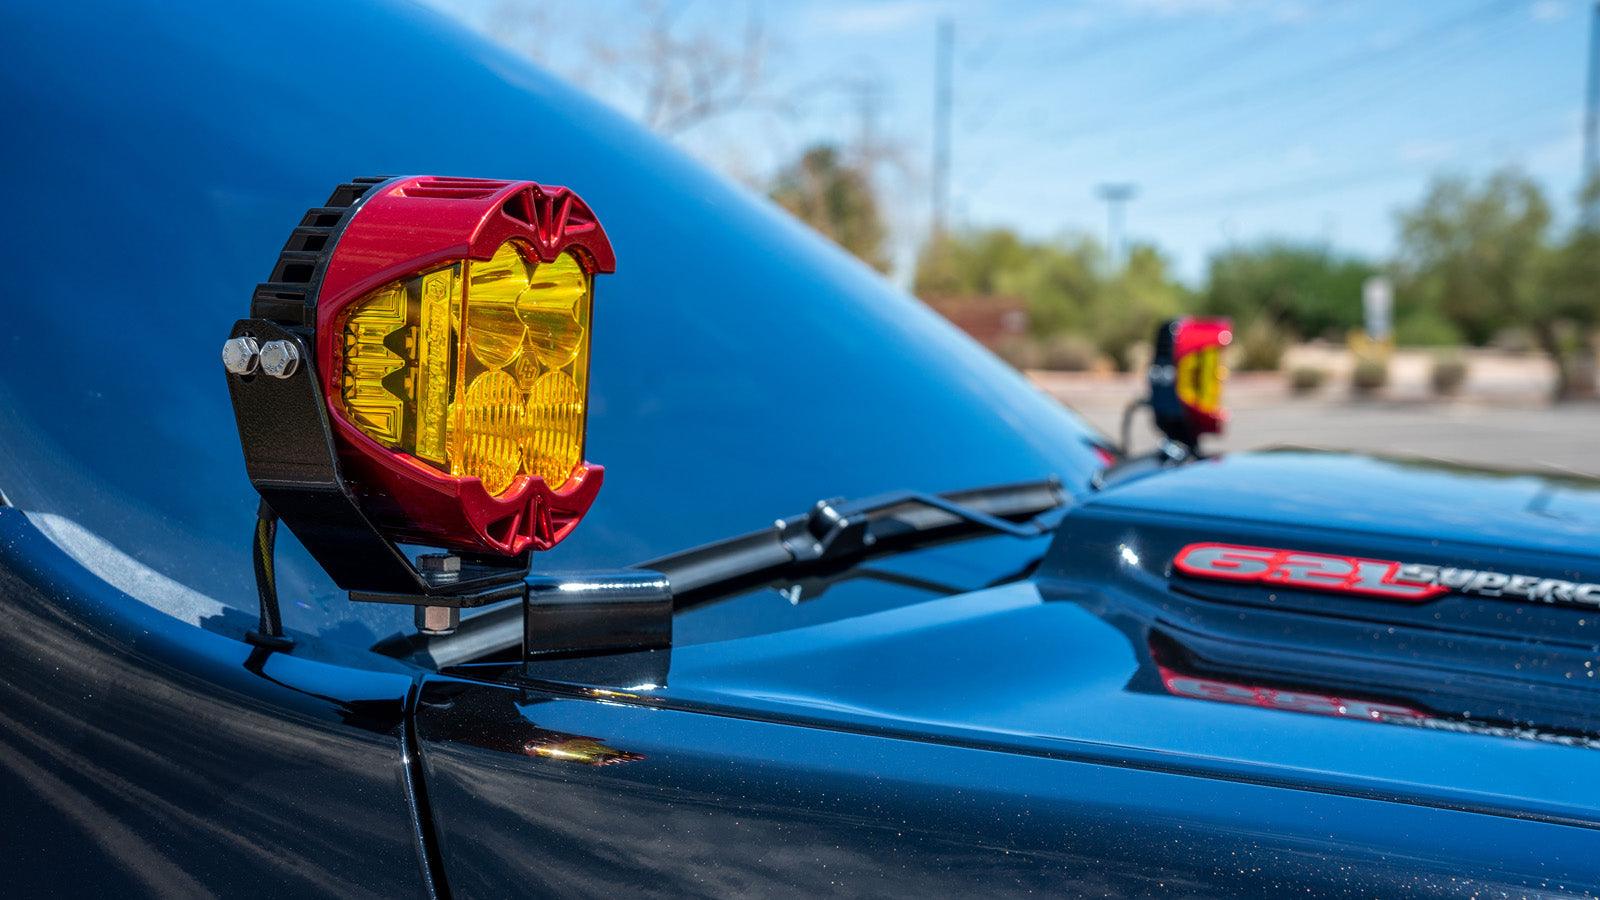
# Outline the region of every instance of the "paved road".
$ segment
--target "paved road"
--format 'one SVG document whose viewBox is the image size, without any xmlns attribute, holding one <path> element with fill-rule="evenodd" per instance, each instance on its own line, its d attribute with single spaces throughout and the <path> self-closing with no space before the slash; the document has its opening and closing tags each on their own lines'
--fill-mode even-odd
<svg viewBox="0 0 1600 900">
<path fill-rule="evenodd" d="M 1547 405 L 1532 401 L 1520 403 L 1450 402 L 1359 402 L 1340 397 L 1304 400 L 1288 398 L 1278 386 L 1262 384 L 1234 391 L 1231 399 L 1233 419 L 1224 438 L 1206 442 L 1208 449 L 1225 450 L 1288 445 L 1365 451 L 1437 459 L 1509 469 L 1547 469 L 1600 477 L 1600 404 Z M 1132 383 L 1119 380 L 1089 380 L 1036 375 L 1037 382 L 1114 438 L 1118 432 L 1125 398 L 1135 394 Z M 1152 433 L 1146 416 L 1135 425 L 1135 446 L 1149 446 Z"/>
</svg>

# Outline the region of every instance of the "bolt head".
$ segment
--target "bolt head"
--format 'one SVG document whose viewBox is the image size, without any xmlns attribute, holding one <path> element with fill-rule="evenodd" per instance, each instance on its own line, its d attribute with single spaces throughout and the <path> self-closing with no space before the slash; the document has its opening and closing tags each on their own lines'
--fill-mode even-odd
<svg viewBox="0 0 1600 900">
<path fill-rule="evenodd" d="M 459 573 L 461 569 L 462 558 L 454 554 L 420 554 L 418 558 L 418 563 L 424 571 L 443 573 Z"/>
<path fill-rule="evenodd" d="M 452 554 L 423 554 L 418 556 L 417 561 L 419 570 L 426 575 L 432 576 L 436 580 L 447 580 L 459 577 L 462 569 L 462 560 L 460 556 Z"/>
<path fill-rule="evenodd" d="M 299 367 L 299 351 L 292 342 L 285 340 L 274 340 L 262 345 L 259 354 L 260 365 L 263 372 L 272 377 L 283 379 L 292 376 Z"/>
<path fill-rule="evenodd" d="M 223 346 L 221 356 L 226 371 L 232 374 L 241 376 L 253 373 L 259 364 L 260 349 L 257 340 L 248 336 L 241 336 L 226 341 Z"/>
</svg>

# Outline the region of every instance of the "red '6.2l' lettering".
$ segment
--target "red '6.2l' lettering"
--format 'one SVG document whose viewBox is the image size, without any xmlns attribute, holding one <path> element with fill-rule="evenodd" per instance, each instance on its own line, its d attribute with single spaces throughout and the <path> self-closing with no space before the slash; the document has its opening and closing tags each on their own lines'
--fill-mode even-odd
<svg viewBox="0 0 1600 900">
<path fill-rule="evenodd" d="M 1234 581 L 1353 594 L 1405 602 L 1421 602 L 1448 592 L 1444 586 L 1406 581 L 1399 578 L 1400 562 L 1321 554 L 1300 551 L 1216 543 L 1198 543 L 1185 546 L 1174 559 L 1174 568 L 1180 573 L 1199 578 Z"/>
</svg>

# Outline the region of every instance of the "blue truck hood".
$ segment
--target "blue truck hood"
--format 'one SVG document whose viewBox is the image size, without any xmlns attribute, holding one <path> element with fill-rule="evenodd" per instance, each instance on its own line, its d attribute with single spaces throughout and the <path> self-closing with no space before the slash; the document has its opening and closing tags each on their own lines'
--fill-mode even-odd
<svg viewBox="0 0 1600 900">
<path fill-rule="evenodd" d="M 1579 610 L 1482 598 L 1447 597 L 1419 607 L 1284 590 L 1212 590 L 1178 583 L 1170 564 L 1178 548 L 1194 541 L 1226 540 L 1313 550 L 1600 576 L 1592 548 L 1600 491 L 1583 480 L 1501 475 L 1350 456 L 1274 451 L 1197 463 L 1106 490 L 1069 513 L 1034 579 L 792 630 L 681 647 L 674 652 L 671 679 L 648 701 L 1030 754 L 1067 757 L 1600 827 L 1600 786 L 1589 775 L 1600 758 L 1600 711 L 1595 692 L 1596 615 Z"/>
<path fill-rule="evenodd" d="M 1448 542 L 1507 550 L 1593 558 L 1600 550 L 1600 482 L 1587 478 L 1486 470 L 1361 455 L 1295 450 L 1233 454 L 1203 461 L 1110 489 L 1093 502 L 1098 508 L 1203 518 L 1247 521 L 1274 528 L 1315 529 L 1381 536 L 1387 546 L 1396 541 Z"/>
<path fill-rule="evenodd" d="M 1593 742 L 1564 742 L 1458 727 L 1440 716 L 1391 726 L 1338 714 L 1340 697 L 1311 690 L 1273 692 L 1278 702 L 1213 702 L 1192 692 L 1164 690 L 1143 630 L 1114 612 L 1113 588 L 1064 594 L 1026 582 L 801 629 L 676 649 L 669 683 L 645 702 L 910 739 L 1174 772 L 1600 827 L 1600 785 L 1590 776 L 1599 760 Z M 1207 685 L 1241 685 L 1236 679 L 1210 678 Z M 1322 701 L 1318 715 L 1295 710 Z"/>
</svg>

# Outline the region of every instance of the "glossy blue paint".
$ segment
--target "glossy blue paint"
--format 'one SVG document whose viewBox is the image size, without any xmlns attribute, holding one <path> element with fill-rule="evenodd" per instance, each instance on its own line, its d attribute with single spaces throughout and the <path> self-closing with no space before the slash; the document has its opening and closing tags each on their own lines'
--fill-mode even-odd
<svg viewBox="0 0 1600 900">
<path fill-rule="evenodd" d="M 494 897 L 513 891 L 591 896 L 625 893 L 942 896 L 961 895 L 1233 896 L 1584 893 L 1600 889 L 1593 830 L 1415 806 L 1386 800 L 1193 777 L 1133 762 L 1090 765 L 1057 747 L 1017 752 L 1025 737 L 971 742 L 940 737 L 906 739 L 885 729 L 844 724 L 868 709 L 821 710 L 827 724 L 691 712 L 664 698 L 599 703 L 576 696 L 433 681 L 425 691 L 418 729 L 453 891 L 464 897 Z M 612 763 L 597 767 L 560 751 L 598 743 Z M 930 692 L 960 714 L 972 710 L 962 696 Z M 985 682 L 972 700 L 993 698 Z"/>
<path fill-rule="evenodd" d="M 1049 582 L 1017 584 L 781 633 L 675 649 L 668 687 L 649 696 L 657 703 L 691 709 L 753 712 L 761 718 L 1038 754 L 1273 784 L 1293 783 L 1321 790 L 1580 822 L 1600 828 L 1600 788 L 1591 777 L 1595 750 L 1370 723 L 1129 690 L 1150 657 L 1138 631 L 1120 627 L 1115 604 L 1141 589 L 1165 591 L 1162 585 L 1104 584 L 1070 597 Z"/>
<path fill-rule="evenodd" d="M 8 896 L 101 895 L 188 896 L 276 893 L 387 897 L 424 894 L 414 815 L 408 803 L 404 721 L 413 678 L 407 674 L 371 672 L 259 651 L 174 618 L 111 586 L 57 546 L 37 521 L 16 509 L 0 508 L 0 603 L 7 626 L 0 628 L 0 754 L 5 812 L 0 818 L 0 840 L 9 850 L 0 872 Z"/>
<path fill-rule="evenodd" d="M 221 342 L 276 256 L 289 225 L 352 176 L 407 172 L 539 179 L 577 189 L 602 219 L 619 256 L 618 271 L 597 286 L 589 454 L 608 469 L 602 498 L 578 533 L 543 563 L 551 568 L 614 567 L 759 526 L 826 496 L 863 496 L 894 489 L 936 490 L 1057 475 L 1078 489 L 1096 465 L 1081 423 L 921 305 L 781 213 L 521 60 L 420 7 L 401 3 L 99 4 L 91 17 L 58 4 L 5 4 L 0 28 L 14 37 L 0 71 L 0 99 L 19 140 L 0 141 L 0 169 L 9 174 L 0 238 L 10 279 L 0 352 L 0 488 L 20 507 L 68 516 L 163 574 L 234 606 L 254 603 L 247 549 L 255 498 L 245 479 L 218 355 Z M 410 624 L 407 610 L 349 606 L 312 562 L 290 545 L 280 566 L 289 629 L 338 632 L 362 646 Z"/>
<path fill-rule="evenodd" d="M 1553 554 L 1593 558 L 1600 548 L 1600 484 L 1589 478 L 1474 469 L 1350 454 L 1285 449 L 1277 452 L 1226 455 L 1169 471 L 1163 477 L 1123 484 L 1096 501 L 1102 507 L 1161 514 L 1245 519 L 1267 528 L 1313 527 L 1382 536 L 1384 541 L 1435 542 L 1476 545 L 1497 551 Z"/>
<path fill-rule="evenodd" d="M 1482 475 L 1312 454 L 1237 455 L 1087 492 L 1095 462 L 1084 426 L 912 301 L 780 215 L 522 62 L 412 5 L 266 3 L 1 7 L 0 97 L 16 138 L 0 143 L 8 199 L 0 225 L 10 289 L 0 309 L 0 488 L 17 507 L 0 513 L 0 678 L 11 693 L 0 721 L 0 764 L 8 785 L 6 886 L 26 891 L 420 892 L 613 894 L 621 890 L 1184 894 L 1600 892 L 1600 793 L 1591 778 L 1600 715 L 1585 666 L 1600 650 L 1583 612 L 1459 598 L 1415 610 L 1170 580 L 1167 565 L 1183 542 L 1216 538 L 1569 576 L 1594 572 L 1595 488 L 1584 483 Z M 610 568 L 759 526 L 825 497 L 1061 476 L 1081 500 L 1052 541 L 971 541 L 882 562 L 895 578 L 847 578 L 798 608 L 763 590 L 685 616 L 664 687 L 519 681 L 493 666 L 428 677 L 363 649 L 409 622 L 409 610 L 349 605 L 304 555 L 286 546 L 280 577 L 295 653 L 268 655 L 239 642 L 254 596 L 246 547 L 254 501 L 243 473 L 216 350 L 301 211 L 350 176 L 403 171 L 545 179 L 575 187 L 603 217 L 620 258 L 597 303 L 590 450 L 609 477 L 593 516 L 544 566 Z M 1418 711 L 1403 726 L 1300 711 L 1317 700 L 1367 700 Z M 1173 669 L 1216 689 L 1208 700 L 1172 688 Z M 985 591 L 1043 554 L 1036 575 Z"/>
</svg>

